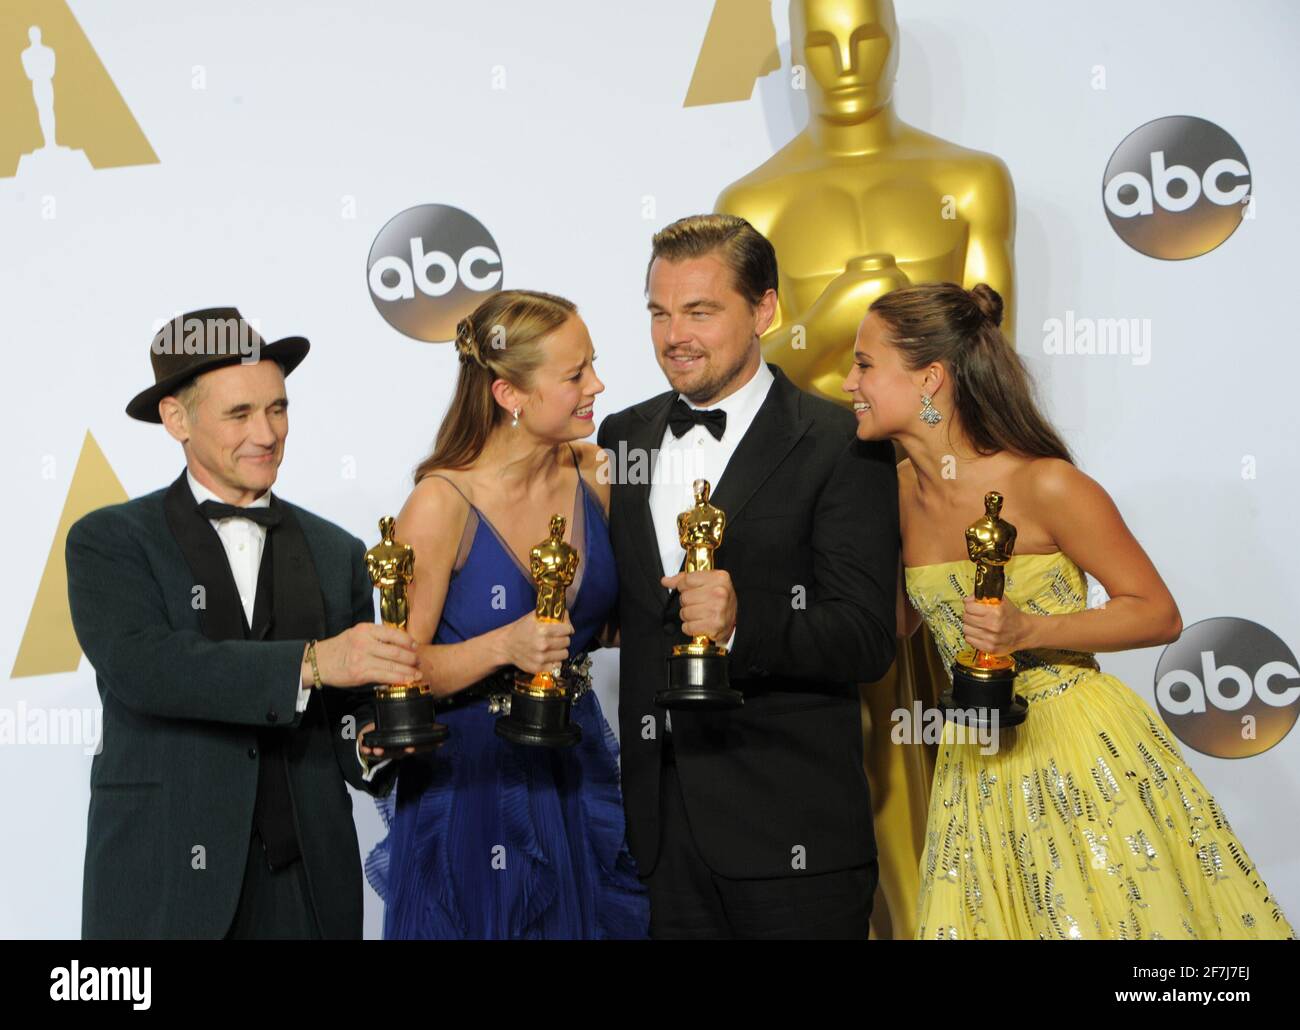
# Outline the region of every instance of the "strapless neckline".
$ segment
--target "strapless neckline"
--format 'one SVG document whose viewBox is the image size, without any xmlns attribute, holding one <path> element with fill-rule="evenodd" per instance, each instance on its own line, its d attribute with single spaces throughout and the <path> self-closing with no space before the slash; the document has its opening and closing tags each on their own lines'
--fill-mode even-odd
<svg viewBox="0 0 1300 1030">
<path fill-rule="evenodd" d="M 904 572 L 909 571 L 939 568 L 961 564 L 973 565 L 975 564 L 968 557 L 941 562 L 937 562 L 914 565 L 904 565 Z M 1041 558 L 1053 559 L 1059 557 L 1064 557 L 1064 552 L 1058 550 L 1051 552 L 1013 554 L 1008 562 L 1008 566 L 1022 559 Z"/>
</svg>

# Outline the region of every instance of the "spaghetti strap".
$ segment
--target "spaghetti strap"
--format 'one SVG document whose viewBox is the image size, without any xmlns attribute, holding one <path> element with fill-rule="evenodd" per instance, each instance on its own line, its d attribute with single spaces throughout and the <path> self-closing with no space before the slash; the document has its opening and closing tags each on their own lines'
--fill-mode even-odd
<svg viewBox="0 0 1300 1030">
<path fill-rule="evenodd" d="M 449 483 L 462 497 L 470 508 L 453 563 L 452 570 L 453 577 L 459 572 L 468 559 L 469 553 L 476 535 L 480 519 L 478 510 L 453 481 L 441 473 L 431 472 L 427 476 L 435 476 Z"/>
<path fill-rule="evenodd" d="M 448 477 L 438 472 L 430 472 L 426 476 L 441 478 L 448 482 L 465 501 L 473 508 L 473 503 L 457 485 Z"/>
<path fill-rule="evenodd" d="M 427 476 L 441 478 L 452 486 L 456 491 L 472 508 L 477 508 L 464 492 L 448 477 L 441 473 L 435 471 L 426 474 Z M 568 446 L 574 461 L 575 470 L 577 473 L 580 484 L 585 485 L 583 482 L 580 459 L 572 443 L 569 443 Z"/>
<path fill-rule="evenodd" d="M 575 453 L 575 466 L 577 471 L 580 491 L 590 502 L 592 506 L 599 515 L 601 520 L 608 529 L 609 517 L 597 491 L 582 473 L 580 461 Z M 574 445 L 570 444 L 570 450 Z"/>
<path fill-rule="evenodd" d="M 579 494 L 584 496 L 593 493 L 591 486 L 586 482 L 582 472 L 581 460 L 576 451 L 573 444 L 569 443 L 568 445 L 574 460 L 575 471 L 577 475 L 579 490 Z M 599 502 L 596 507 L 600 508 Z"/>
</svg>

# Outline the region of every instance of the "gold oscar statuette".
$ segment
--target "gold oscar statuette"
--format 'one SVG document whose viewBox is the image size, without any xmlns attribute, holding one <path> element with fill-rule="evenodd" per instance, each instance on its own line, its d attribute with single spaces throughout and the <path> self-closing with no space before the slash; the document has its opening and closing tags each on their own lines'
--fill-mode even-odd
<svg viewBox="0 0 1300 1030">
<path fill-rule="evenodd" d="M 674 646 L 669 660 L 669 684 L 655 695 L 655 704 L 671 709 L 713 710 L 743 706 L 743 694 L 729 686 L 726 648 L 702 634 L 693 636 L 689 643 Z M 680 542 L 686 553 L 683 570 L 688 573 L 715 569 L 714 552 L 722 543 L 726 522 L 725 513 L 710 502 L 710 482 L 698 478 L 693 484 L 694 506 L 678 515 L 677 525 Z"/>
<path fill-rule="evenodd" d="M 380 684 L 375 687 L 376 709 L 376 727 L 367 736 L 365 742 L 368 746 L 399 749 L 410 747 L 418 751 L 428 750 L 447 737 L 449 728 L 435 722 L 435 700 L 428 685 L 418 679 L 404 684 Z M 383 516 L 379 522 L 381 542 L 368 550 L 365 556 L 367 571 L 380 596 L 380 618 L 385 625 L 405 630 L 408 619 L 408 586 L 414 574 L 415 555 L 412 548 L 395 540 L 393 536 L 395 520 L 392 516 Z"/>
<path fill-rule="evenodd" d="M 557 747 L 569 746 L 581 739 L 581 728 L 570 721 L 572 698 L 569 681 L 561 666 L 531 674 L 520 671 L 516 673 L 507 712 L 498 719 L 495 727 L 497 734 L 517 744 Z M 580 559 L 576 549 L 564 540 L 566 518 L 558 513 L 551 516 L 548 537 L 530 550 L 530 574 L 537 592 L 535 616 L 541 622 L 563 622 L 567 614 L 566 591 L 575 578 Z"/>
<path fill-rule="evenodd" d="M 958 653 L 952 666 L 953 686 L 941 697 L 941 705 L 951 721 L 978 726 L 1014 726 L 1024 722 L 1028 711 L 1026 702 L 1013 691 L 1017 665 L 1013 657 L 967 648 Z M 966 530 L 967 551 L 975 567 L 973 596 L 981 604 L 1001 604 L 1005 588 L 1005 567 L 1010 560 L 1016 537 L 1016 528 L 1000 516 L 1004 498 L 999 492 L 991 491 L 985 494 L 985 514 Z"/>
</svg>

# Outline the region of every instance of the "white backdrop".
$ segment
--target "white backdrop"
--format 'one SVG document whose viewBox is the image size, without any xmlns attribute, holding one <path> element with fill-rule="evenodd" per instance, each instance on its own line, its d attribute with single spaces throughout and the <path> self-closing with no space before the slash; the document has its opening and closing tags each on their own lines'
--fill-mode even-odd
<svg viewBox="0 0 1300 1030">
<path fill-rule="evenodd" d="M 454 351 L 400 336 L 377 313 L 366 288 L 366 254 L 382 225 L 415 204 L 446 203 L 474 214 L 498 242 L 507 284 L 572 296 L 590 325 L 607 391 L 596 405 L 599 418 L 661 389 L 641 288 L 651 232 L 676 217 L 711 208 L 721 188 L 766 158 L 805 124 L 803 97 L 790 89 L 786 0 L 774 2 L 783 63 L 744 103 L 682 107 L 712 5 L 704 0 L 660 0 L 656 3 L 400 0 L 382 2 L 71 0 L 72 10 L 159 158 L 158 164 L 0 178 L 0 322 L 5 366 L 0 407 L 9 585 L 0 595 L 0 666 L 12 668 L 87 430 L 132 497 L 168 484 L 181 469 L 181 451 L 161 429 L 128 420 L 122 406 L 151 380 L 146 349 L 155 322 L 181 310 L 235 303 L 271 338 L 303 333 L 314 349 L 289 382 L 293 427 L 276 491 L 374 543 L 378 515 L 399 509 L 447 402 L 456 367 Z M 1033 1 L 898 0 L 902 47 L 896 106 L 905 122 L 1005 160 L 1017 188 L 1018 337 L 1050 411 L 1087 472 L 1107 487 L 1174 592 L 1186 625 L 1221 615 L 1251 620 L 1300 647 L 1300 588 L 1293 554 L 1300 427 L 1291 385 L 1300 373 L 1291 303 L 1300 218 L 1285 191 L 1300 161 L 1296 124 L 1300 16 L 1293 4 L 1216 2 L 1049 4 Z M 1158 261 L 1128 248 L 1109 226 L 1101 202 L 1102 171 L 1119 141 L 1151 118 L 1191 114 L 1223 126 L 1248 154 L 1258 214 L 1214 252 L 1186 261 Z M 77 936 L 90 759 L 81 741 L 0 743 L 0 936 Z M 1263 754 L 1233 761 L 1187 752 L 1292 918 L 1300 917 L 1300 825 L 1293 819 L 1300 773 L 1300 732 Z M 1043 353 L 1043 324 L 1073 317 L 1151 319 L 1151 360 Z M 5 680 L 0 713 L 99 707 L 91 667 Z M 1101 658 L 1150 702 L 1160 648 Z M 364 854 L 378 837 L 379 820 L 366 798 L 354 805 Z M 602 702 L 613 721 L 616 661 L 601 662 Z M 378 936 L 382 906 L 367 886 L 367 936 Z M 1255 479 L 1242 478 L 1244 457 L 1255 457 Z"/>
</svg>

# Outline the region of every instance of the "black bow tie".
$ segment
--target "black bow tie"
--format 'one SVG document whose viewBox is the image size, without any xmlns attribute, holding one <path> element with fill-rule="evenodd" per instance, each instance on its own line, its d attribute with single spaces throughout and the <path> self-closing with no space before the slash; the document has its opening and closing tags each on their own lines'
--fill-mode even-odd
<svg viewBox="0 0 1300 1030">
<path fill-rule="evenodd" d="M 281 514 L 279 510 L 269 506 L 245 507 L 236 506 L 213 500 L 205 500 L 198 505 L 198 511 L 205 517 L 209 519 L 243 518 L 248 519 L 264 527 L 276 526 L 281 520 Z"/>
<path fill-rule="evenodd" d="M 675 401 L 671 411 L 668 424 L 675 438 L 679 438 L 695 425 L 703 425 L 716 440 L 721 440 L 725 430 L 727 415 L 725 411 L 720 409 L 703 410 L 690 407 L 680 396 Z"/>
</svg>

